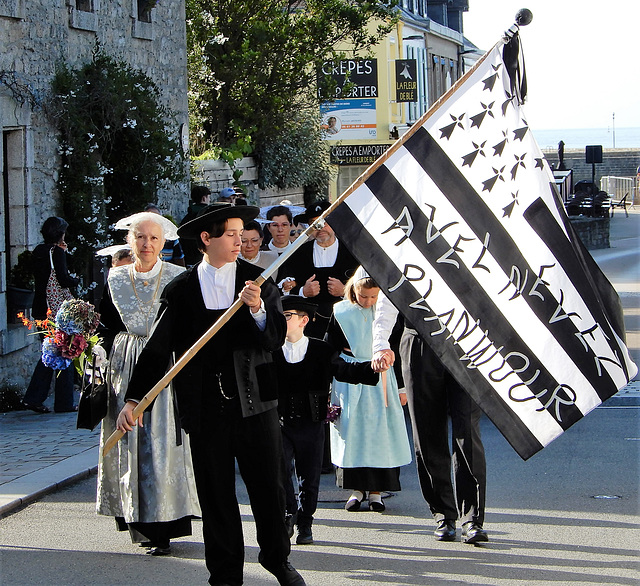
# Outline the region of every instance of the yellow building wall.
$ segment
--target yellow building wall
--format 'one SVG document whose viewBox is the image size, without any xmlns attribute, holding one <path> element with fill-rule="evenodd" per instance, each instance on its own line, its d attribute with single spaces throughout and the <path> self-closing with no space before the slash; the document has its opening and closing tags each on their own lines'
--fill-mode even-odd
<svg viewBox="0 0 640 586">
<path fill-rule="evenodd" d="M 376 139 L 330 140 L 326 140 L 327 147 L 338 146 L 342 144 L 356 145 L 390 145 L 395 141 L 390 136 L 390 128 L 404 123 L 404 105 L 395 101 L 395 60 L 403 58 L 402 49 L 402 31 L 403 25 L 400 21 L 392 32 L 371 52 L 371 57 L 377 59 L 378 71 L 378 98 L 376 98 L 376 125 L 377 135 Z M 368 165 L 333 165 L 334 174 L 329 186 L 330 201 L 334 201 L 361 173 L 365 171 Z"/>
</svg>

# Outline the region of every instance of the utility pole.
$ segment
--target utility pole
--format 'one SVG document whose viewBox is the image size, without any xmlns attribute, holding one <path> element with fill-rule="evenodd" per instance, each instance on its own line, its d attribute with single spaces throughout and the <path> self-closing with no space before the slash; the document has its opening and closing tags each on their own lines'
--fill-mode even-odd
<svg viewBox="0 0 640 586">
<path fill-rule="evenodd" d="M 613 144 L 613 148 L 615 148 L 615 111 L 612 115 L 612 128 Z"/>
</svg>

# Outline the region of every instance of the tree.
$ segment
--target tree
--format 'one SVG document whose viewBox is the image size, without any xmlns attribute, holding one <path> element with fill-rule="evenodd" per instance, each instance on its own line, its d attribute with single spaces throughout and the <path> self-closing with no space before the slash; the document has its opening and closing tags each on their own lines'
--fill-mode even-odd
<svg viewBox="0 0 640 586">
<path fill-rule="evenodd" d="M 330 176 L 329 151 L 323 141 L 323 137 L 320 127 L 320 119 L 318 115 L 309 115 L 304 111 L 292 117 L 289 125 L 279 133 L 274 132 L 268 139 L 258 144 L 253 154 L 258 162 L 259 172 L 258 183 L 260 187 L 273 186 L 284 188 L 304 186 L 305 190 L 305 200 L 310 201 L 324 197 Z"/>
<path fill-rule="evenodd" d="M 301 120 L 307 120 L 318 106 L 317 70 L 324 61 L 345 58 L 339 47 L 348 45 L 351 56 L 358 56 L 369 50 L 393 28 L 396 1 L 382 2 L 371 0 L 265 0 L 258 2 L 243 0 L 187 0 L 188 63 L 190 84 L 189 99 L 193 143 L 198 151 L 213 147 L 233 148 L 240 137 L 245 141 L 251 128 L 253 145 L 261 148 L 271 139 L 289 131 Z M 375 30 L 370 30 L 369 23 L 375 23 Z"/>
<path fill-rule="evenodd" d="M 61 165 L 57 183 L 62 202 L 63 214 L 69 222 L 71 240 L 78 245 L 72 257 L 75 269 L 81 274 L 85 285 L 91 283 L 92 277 L 87 268 L 91 266 L 95 250 L 112 243 L 108 228 L 120 218 L 142 209 L 145 204 L 156 200 L 158 188 L 172 182 L 183 181 L 186 173 L 176 123 L 172 124 L 172 113 L 159 103 L 160 93 L 156 85 L 144 73 L 106 55 L 97 47 L 91 61 L 78 69 L 72 69 L 63 63 L 58 68 L 52 84 L 52 98 L 48 107 L 49 114 L 58 130 Z"/>
</svg>

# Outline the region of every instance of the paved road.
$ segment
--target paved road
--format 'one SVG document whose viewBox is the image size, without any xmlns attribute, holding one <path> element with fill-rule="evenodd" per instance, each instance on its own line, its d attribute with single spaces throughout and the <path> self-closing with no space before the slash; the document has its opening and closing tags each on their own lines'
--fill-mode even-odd
<svg viewBox="0 0 640 586">
<path fill-rule="evenodd" d="M 322 502 L 315 527 L 316 545 L 294 548 L 291 561 L 304 573 L 309 585 L 378 584 L 543 584 L 639 584 L 640 500 L 638 490 L 640 451 L 640 383 L 636 380 L 527 462 L 522 462 L 491 424 L 485 420 L 483 431 L 489 461 L 487 528 L 492 540 L 483 548 L 434 542 L 431 533 L 433 528 L 423 502 L 412 465 L 402 470 L 403 491 L 387 500 L 387 513 L 347 513 L 342 507 L 345 494 L 334 488 L 331 476 L 323 476 Z M 0 521 L 0 585 L 35 584 L 112 584 L 133 581 L 143 584 L 193 584 L 205 582 L 201 525 L 196 522 L 194 536 L 177 541 L 172 558 L 147 558 L 129 543 L 126 535 L 114 531 L 112 520 L 94 515 L 95 476 L 91 475 L 97 460 L 97 431 L 74 430 L 74 414 L 37 415 L 29 411 L 0 414 L 0 515 L 9 515 Z M 640 362 L 640 210 L 631 210 L 629 219 L 618 213 L 612 220 L 611 248 L 592 253 L 620 294 L 625 312 L 628 345 L 635 360 Z M 239 488 L 247 546 L 246 584 L 274 584 L 257 562 L 255 533 L 243 487 Z"/>
<path fill-rule="evenodd" d="M 473 584 L 510 585 L 574 584 L 635 585 L 640 583 L 639 557 L 640 529 L 638 482 L 639 473 L 640 409 L 636 407 L 601 407 L 527 462 L 522 462 L 489 421 L 482 424 L 488 459 L 488 501 L 486 526 L 492 540 L 483 546 L 436 542 L 432 536 L 433 525 L 420 494 L 413 465 L 404 468 L 401 475 L 403 490 L 387 500 L 387 511 L 382 514 L 368 512 L 348 513 L 343 508 L 345 493 L 334 488 L 332 476 L 323 475 L 320 507 L 314 527 L 315 545 L 293 547 L 291 561 L 303 574 L 309 586 L 341 586 Z M 151 559 L 130 543 L 127 534 L 116 532 L 112 519 L 94 515 L 95 480 L 94 476 L 47 497 L 0 521 L 2 585 L 35 584 L 53 585 L 118 584 L 128 581 L 143 585 L 205 584 L 208 577 L 204 567 L 201 523 L 196 522 L 194 536 L 175 540 L 173 557 Z M 259 586 L 276 583 L 257 563 L 255 532 L 246 493 L 241 485 L 239 491 L 247 549 L 246 584 Z"/>
</svg>

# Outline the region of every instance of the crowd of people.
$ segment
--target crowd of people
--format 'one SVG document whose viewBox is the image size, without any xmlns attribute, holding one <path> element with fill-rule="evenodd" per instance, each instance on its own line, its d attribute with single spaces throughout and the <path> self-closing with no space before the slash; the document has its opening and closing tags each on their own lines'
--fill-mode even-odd
<svg viewBox="0 0 640 586">
<path fill-rule="evenodd" d="M 282 584 L 300 585 L 306 582 L 288 561 L 293 535 L 297 545 L 311 544 L 321 475 L 328 462 L 339 487 L 346 489 L 345 510 L 359 511 L 366 499 L 369 511 L 384 512 L 383 493 L 400 491 L 400 469 L 413 460 L 403 406 L 409 407 L 420 487 L 436 523 L 435 538 L 442 541 L 456 540 L 456 522 L 462 523 L 462 541 L 473 544 L 489 540 L 484 528 L 485 460 L 479 429 L 480 411 L 342 243 L 326 221 L 316 222 L 329 206 L 326 200 L 314 201 L 295 217 L 288 205 L 271 206 L 263 217 L 232 188 L 223 189 L 213 204 L 208 186 L 193 186 L 189 211 L 177 228 L 154 204 L 117 222 L 115 228 L 126 232 L 126 242 L 104 250 L 112 259 L 99 309 L 101 345 L 95 353 L 105 356 L 106 378 L 110 390 L 108 412 L 102 423 L 96 512 L 115 518 L 116 526 L 153 556 L 170 555 L 172 539 L 191 534 L 191 519 L 202 518 L 206 563 L 212 584 L 243 584 L 244 549 L 241 520 L 235 487 L 236 463 L 247 489 L 257 530 L 260 563 Z M 38 264 L 33 316 L 46 314 L 45 284 L 54 270 L 62 286 L 72 288 L 77 282 L 66 270 L 65 220 L 50 217 L 41 228 L 45 242 L 33 251 Z M 186 353 L 223 314 L 226 322 L 193 356 L 145 412 L 134 418 L 134 409 L 177 359 Z M 39 361 L 24 400 L 27 407 L 42 414 L 53 375 Z M 55 411 L 73 410 L 73 370 L 56 378 Z M 102 456 L 104 442 L 116 429 L 126 434 L 114 449 Z M 306 226 L 312 226 L 311 238 L 293 251 L 289 248 Z M 284 254 L 278 272 L 262 283 L 260 274 Z M 449 449 L 449 417 L 451 421 L 453 452 Z"/>
</svg>

